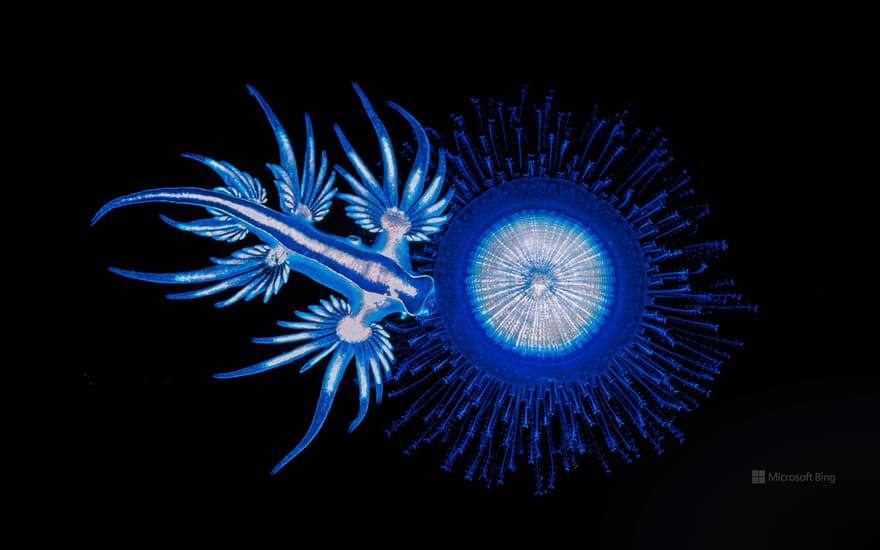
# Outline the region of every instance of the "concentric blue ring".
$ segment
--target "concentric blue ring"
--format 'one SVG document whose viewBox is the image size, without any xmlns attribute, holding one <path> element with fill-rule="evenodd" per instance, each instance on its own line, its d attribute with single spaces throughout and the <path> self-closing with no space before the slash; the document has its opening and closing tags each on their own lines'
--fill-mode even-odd
<svg viewBox="0 0 880 550">
<path fill-rule="evenodd" d="M 474 314 L 489 337 L 503 348 L 525 356 L 541 358 L 568 354 L 599 330 L 607 314 L 614 283 L 613 270 L 605 249 L 586 227 L 566 216 L 547 211 L 527 210 L 499 220 L 484 233 L 474 248 L 468 265 L 467 286 Z"/>
<path fill-rule="evenodd" d="M 579 184 L 548 177 L 531 177 L 512 180 L 491 188 L 456 213 L 440 243 L 434 271 L 438 304 L 448 304 L 438 311 L 451 342 L 475 366 L 513 385 L 533 385 L 543 380 L 584 381 L 607 370 L 610 360 L 634 339 L 646 307 L 647 275 L 643 251 L 632 228 L 614 207 Z M 541 313 L 528 311 L 529 292 L 533 302 L 540 297 L 545 303 Z M 574 272 L 547 270 L 548 264 L 557 268 L 568 262 L 575 266 Z M 542 333 L 538 327 L 571 323 L 569 327 Z M 569 300 L 550 301 L 549 296 L 564 290 Z M 512 241 L 532 239 L 532 244 L 520 243 L 520 251 L 511 251 Z M 592 258 L 583 264 L 571 260 L 582 255 Z M 497 315 L 507 301 L 509 315 Z M 561 287 L 560 273 L 566 273 Z"/>
</svg>

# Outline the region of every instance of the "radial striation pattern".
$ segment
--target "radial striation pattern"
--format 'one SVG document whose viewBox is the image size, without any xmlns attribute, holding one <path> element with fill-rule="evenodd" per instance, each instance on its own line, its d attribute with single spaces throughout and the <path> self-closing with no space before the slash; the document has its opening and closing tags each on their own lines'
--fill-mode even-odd
<svg viewBox="0 0 880 550">
<path fill-rule="evenodd" d="M 602 245 L 586 229 L 575 222 L 548 212 L 524 211 L 518 215 L 501 220 L 479 239 L 469 264 L 466 282 L 476 317 L 491 339 L 503 347 L 527 356 L 542 357 L 567 353 L 595 332 L 604 319 L 611 296 L 613 272 Z"/>
<path fill-rule="evenodd" d="M 584 118 L 556 109 L 552 92 L 540 104 L 529 103 L 525 87 L 516 102 L 472 100 L 473 114 L 454 117 L 445 158 L 456 193 L 446 230 L 413 261 L 417 269 L 436 278 L 437 304 L 431 315 L 394 327 L 407 336 L 398 346 L 397 395 L 409 395 L 412 403 L 388 433 L 408 433 L 410 452 L 429 444 L 446 450 L 443 467 L 493 486 L 527 465 L 533 474 L 537 494 L 554 489 L 561 471 L 571 470 L 585 454 L 606 470 L 639 457 L 647 448 L 662 454 L 666 439 L 684 440 L 674 419 L 698 406 L 723 364 L 742 343 L 721 333 L 719 317 L 757 309 L 743 301 L 730 279 L 713 275 L 712 263 L 726 248 L 726 241 L 701 238 L 699 223 L 709 208 L 698 201 L 687 172 L 676 170 L 661 132 L 628 128 L 625 115 L 601 117 L 595 109 Z"/>
</svg>

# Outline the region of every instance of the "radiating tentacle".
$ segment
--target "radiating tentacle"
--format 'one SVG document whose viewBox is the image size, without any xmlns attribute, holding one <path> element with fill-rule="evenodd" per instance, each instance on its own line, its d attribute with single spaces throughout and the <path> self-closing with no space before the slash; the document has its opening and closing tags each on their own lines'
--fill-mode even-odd
<svg viewBox="0 0 880 550">
<path fill-rule="evenodd" d="M 297 311 L 296 316 L 301 320 L 296 322 L 279 321 L 280 326 L 298 331 L 290 334 L 254 339 L 256 343 L 278 344 L 295 343 L 299 344 L 293 349 L 248 367 L 230 372 L 214 374 L 215 378 L 232 378 L 255 374 L 283 366 L 312 355 L 301 368 L 301 372 L 314 366 L 330 356 L 329 362 L 315 415 L 307 433 L 297 446 L 280 464 L 278 468 L 304 449 L 319 431 L 332 403 L 340 378 L 349 362 L 354 359 L 359 395 L 359 408 L 357 416 L 350 424 L 349 431 L 354 430 L 365 417 L 368 410 L 371 388 L 375 387 L 377 404 L 381 399 L 381 388 L 385 378 L 390 377 L 390 363 L 393 359 L 389 335 L 379 324 L 364 326 L 358 318 L 353 317 L 350 304 L 332 295 L 329 300 L 321 300 L 319 304 L 309 306 L 308 311 Z"/>
<path fill-rule="evenodd" d="M 294 322 L 280 321 L 276 324 L 282 327 L 297 331 L 291 334 L 253 339 L 254 343 L 269 344 L 284 344 L 294 342 L 307 341 L 294 349 L 278 356 L 245 368 L 230 372 L 214 375 L 218 378 L 230 378 L 253 374 L 288 364 L 316 352 L 321 357 L 322 350 L 334 349 L 339 341 L 336 330 L 339 320 L 350 313 L 349 303 L 332 296 L 329 300 L 321 300 L 319 304 L 310 306 L 308 311 L 296 311 L 294 315 L 302 321 Z"/>
<path fill-rule="evenodd" d="M 221 215 L 214 218 L 209 218 L 185 222 L 180 222 L 172 219 L 160 213 L 160 219 L 169 225 L 180 230 L 194 233 L 201 236 L 212 238 L 219 241 L 234 242 L 244 239 L 248 234 L 247 228 L 232 218 L 228 216 Z"/>
<path fill-rule="evenodd" d="M 384 172 L 383 183 L 383 188 L 384 194 L 390 202 L 389 206 L 397 206 L 397 189 L 398 181 L 397 168 L 394 150 L 388 133 L 383 123 L 376 113 L 365 94 L 357 84 L 353 82 L 353 86 L 360 99 L 379 141 Z"/>
<path fill-rule="evenodd" d="M 213 262 L 218 265 L 192 271 L 165 273 L 144 272 L 110 268 L 112 272 L 132 279 L 165 284 L 189 284 L 212 283 L 212 285 L 193 291 L 166 295 L 171 299 L 190 299 L 208 296 L 230 289 L 241 287 L 239 291 L 231 297 L 215 304 L 219 307 L 224 307 L 243 299 L 249 301 L 262 292 L 265 302 L 274 295 L 288 279 L 290 270 L 287 260 L 289 253 L 281 244 L 274 247 L 261 244 L 236 251 L 228 258 L 212 258 Z"/>
<path fill-rule="evenodd" d="M 275 474 L 309 445 L 321 429 L 328 415 L 345 368 L 351 360 L 353 352 L 350 346 L 342 346 L 332 357 L 326 371 L 313 418 L 311 423 L 305 434 L 298 444 L 280 461 L 272 468 L 271 474 Z"/>
<path fill-rule="evenodd" d="M 438 200 L 445 174 L 445 153 L 440 150 L 436 174 L 426 190 L 425 186 L 431 164 L 429 139 L 424 129 L 413 116 L 397 104 L 391 102 L 387 104 L 405 118 L 412 128 L 416 139 L 416 152 L 401 196 L 399 196 L 396 159 L 390 147 L 390 140 L 383 124 L 361 89 L 354 85 L 378 137 L 383 154 L 382 163 L 385 168 L 384 180 L 381 184 L 367 167 L 339 127 L 334 126 L 340 142 L 355 170 L 354 175 L 338 165 L 336 169 L 348 182 L 355 194 L 341 193 L 339 197 L 348 202 L 346 212 L 356 223 L 368 231 L 378 234 L 373 247 L 380 253 L 396 260 L 402 265 L 410 266 L 407 241 L 424 241 L 429 239 L 429 235 L 438 231 L 449 218 L 442 214 L 451 201 L 452 195 L 451 189 L 443 198 Z"/>
<path fill-rule="evenodd" d="M 374 398 L 377 405 L 381 403 L 384 383 L 391 375 L 390 363 L 394 360 L 390 336 L 381 325 L 375 323 L 370 326 L 371 334 L 369 338 L 354 345 L 357 352 L 355 356 L 359 389 L 359 410 L 356 417 L 349 426 L 349 432 L 353 431 L 361 422 L 368 413 L 370 389 L 374 389 Z"/>
<path fill-rule="evenodd" d="M 350 204 L 346 208 L 347 215 L 365 230 L 372 233 L 377 233 L 382 231 L 381 222 L 381 214 L 387 210 L 385 206 L 370 198 L 364 198 L 360 196 L 341 192 L 338 196 Z M 351 183 L 351 176 L 343 168 L 336 167 L 340 174 Z M 352 184 L 353 187 L 358 184 Z"/>
<path fill-rule="evenodd" d="M 350 424 L 348 430 L 350 433 L 360 424 L 367 414 L 369 406 L 370 388 L 370 379 L 368 371 L 368 366 L 369 360 L 364 357 L 364 347 L 358 346 L 355 350 L 355 361 L 358 389 L 358 394 L 359 406 L 357 414 Z"/>
<path fill-rule="evenodd" d="M 336 195 L 338 190 L 334 185 L 336 173 L 331 171 L 328 176 L 328 162 L 326 152 L 322 151 L 320 164 L 314 185 L 303 191 L 304 196 L 303 203 L 309 207 L 313 221 L 321 221 L 329 212 L 333 199 Z"/>
<path fill-rule="evenodd" d="M 351 186 L 356 195 L 340 194 L 341 198 L 351 205 L 345 208 L 349 216 L 359 225 L 368 231 L 377 233 L 383 231 L 382 216 L 388 209 L 396 207 L 399 201 L 398 194 L 397 170 L 396 159 L 388 132 L 364 93 L 356 83 L 352 84 L 360 99 L 379 141 L 383 168 L 383 182 L 379 182 L 354 148 L 338 125 L 333 126 L 342 147 L 352 164 L 359 179 L 338 165 L 335 168 Z"/>
<path fill-rule="evenodd" d="M 344 133 L 338 125 L 333 126 L 342 147 L 361 179 L 361 181 L 337 165 L 336 169 L 348 182 L 357 194 L 382 209 L 393 206 L 390 197 L 384 192 L 383 188 L 350 143 Z"/>
<path fill-rule="evenodd" d="M 283 126 L 271 108 L 262 96 L 252 85 L 248 84 L 247 89 L 255 98 L 262 109 L 270 124 L 275 135 L 279 149 L 280 165 L 283 170 L 296 182 L 299 178 L 296 160 L 291 141 Z"/>
<path fill-rule="evenodd" d="M 226 185 L 225 187 L 216 187 L 214 191 L 246 200 L 258 204 L 265 204 L 267 199 L 265 191 L 257 179 L 239 170 L 229 163 L 224 161 L 217 161 L 201 155 L 186 153 L 181 156 L 195 160 L 209 167 L 220 176 Z M 161 219 L 172 227 L 206 237 L 221 241 L 232 242 L 241 240 L 247 236 L 248 232 L 247 227 L 224 213 L 211 208 L 206 208 L 214 217 L 186 222 L 182 222 L 160 215 Z"/>
<path fill-rule="evenodd" d="M 299 173 L 291 141 L 283 126 L 264 98 L 249 84 L 248 89 L 257 100 L 273 129 L 279 149 L 280 165 L 266 164 L 275 177 L 274 181 L 279 193 L 281 210 L 290 215 L 302 216 L 311 221 L 321 221 L 327 214 L 336 191 L 334 186 L 335 172 L 325 179 L 327 168 L 326 153 L 322 151 L 320 169 L 317 165 L 315 140 L 311 120 L 308 114 L 304 114 L 306 134 L 306 142 L 301 179 Z"/>
<path fill-rule="evenodd" d="M 228 278 L 213 285 L 202 289 L 185 292 L 168 294 L 166 298 L 179 300 L 200 298 L 216 294 L 224 291 L 233 289 L 247 284 L 254 279 L 254 273 L 244 273 L 237 276 Z M 224 307 L 230 303 L 228 299 L 215 303 L 216 307 Z"/>
<path fill-rule="evenodd" d="M 438 232 L 449 219 L 449 215 L 444 212 L 450 204 L 454 195 L 454 188 L 450 188 L 440 199 L 436 199 L 442 188 L 442 183 L 445 177 L 445 156 L 441 150 L 437 172 L 431 183 L 420 198 L 412 205 L 404 210 L 411 222 L 412 228 L 406 236 L 409 241 L 425 241 L 430 239 L 429 235 Z"/>
<path fill-rule="evenodd" d="M 270 163 L 266 165 L 274 175 L 274 181 L 279 197 L 280 209 L 285 212 L 294 216 L 297 210 L 297 206 L 301 204 L 300 187 L 296 180 L 291 177 L 289 173 L 279 166 Z"/>
<path fill-rule="evenodd" d="M 220 265 L 191 271 L 166 273 L 142 272 L 111 267 L 107 269 L 112 272 L 125 277 L 148 282 L 171 284 L 193 284 L 220 281 L 254 269 L 253 265 Z"/>
<path fill-rule="evenodd" d="M 405 204 L 412 202 L 413 199 L 420 194 L 427 176 L 430 163 L 429 154 L 429 144 L 428 137 L 421 125 L 416 119 L 400 106 L 392 102 L 388 102 L 388 105 L 402 115 L 411 126 L 416 137 L 417 147 L 415 158 L 413 160 L 411 170 L 404 187 L 403 198 L 401 204 L 401 208 Z M 397 192 L 395 187 L 394 192 L 396 198 Z"/>
<path fill-rule="evenodd" d="M 307 112 L 304 116 L 306 131 L 306 148 L 304 156 L 303 169 L 303 173 L 301 183 L 301 197 L 304 202 L 307 194 L 304 192 L 313 188 L 315 184 L 316 158 L 315 153 L 315 143 L 313 130 L 311 120 Z"/>
<path fill-rule="evenodd" d="M 329 336 L 324 336 L 294 349 L 247 367 L 233 371 L 222 373 L 216 373 L 212 376 L 217 379 L 225 379 L 242 377 L 263 372 L 287 365 L 316 351 L 326 349 L 338 341 Z M 280 343 L 283 341 L 279 340 L 272 343 Z"/>
<path fill-rule="evenodd" d="M 446 155 L 444 150 L 440 149 L 438 156 L 438 164 L 436 172 L 427 189 L 420 189 L 416 192 L 406 194 L 400 204 L 401 209 L 408 212 L 421 210 L 435 202 L 440 195 L 443 186 L 446 170 Z M 452 188 L 447 193 L 453 193 Z"/>
<path fill-rule="evenodd" d="M 257 179 L 244 172 L 239 170 L 229 163 L 225 161 L 219 161 L 200 155 L 189 153 L 183 153 L 183 157 L 192 159 L 202 163 L 211 168 L 214 172 L 218 174 L 227 186 L 228 192 L 235 196 L 254 202 L 261 204 L 266 203 L 266 193 Z"/>
</svg>

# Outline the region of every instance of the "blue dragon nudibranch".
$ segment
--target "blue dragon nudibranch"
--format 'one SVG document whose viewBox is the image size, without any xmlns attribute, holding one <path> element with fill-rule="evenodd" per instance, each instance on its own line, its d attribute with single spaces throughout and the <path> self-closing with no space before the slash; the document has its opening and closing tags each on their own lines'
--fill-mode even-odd
<svg viewBox="0 0 880 550">
<path fill-rule="evenodd" d="M 263 243 L 243 248 L 226 258 L 214 259 L 214 266 L 192 271 L 173 273 L 151 273 L 110 268 L 113 272 L 130 278 L 159 283 L 208 285 L 200 289 L 168 295 L 174 299 L 198 298 L 236 289 L 232 295 L 216 305 L 225 306 L 263 294 L 264 302 L 276 294 L 288 279 L 291 270 L 305 274 L 344 297 L 332 296 L 306 311 L 296 311 L 297 322 L 278 322 L 293 333 L 254 340 L 259 343 L 295 344 L 291 350 L 251 366 L 214 376 L 218 378 L 240 377 L 276 368 L 312 356 L 301 368 L 302 372 L 329 357 L 313 420 L 304 437 L 273 469 L 273 474 L 302 451 L 314 439 L 326 419 L 346 368 L 354 361 L 359 389 L 359 411 L 349 430 L 357 427 L 367 412 L 371 391 L 380 403 L 384 381 L 389 377 L 394 356 L 388 333 L 379 322 L 390 314 L 425 315 L 434 294 L 433 278 L 413 273 L 409 256 L 409 242 L 426 240 L 442 226 L 452 192 L 441 195 L 445 169 L 442 160 L 433 177 L 429 179 L 430 159 L 428 137 L 421 125 L 404 109 L 389 102 L 413 127 L 419 147 L 408 176 L 400 182 L 395 154 L 388 132 L 360 87 L 354 85 L 378 137 L 384 170 L 381 183 L 357 154 L 338 125 L 334 129 L 357 174 L 335 167 L 351 186 L 355 194 L 338 193 L 324 151 L 318 165 L 310 118 L 305 115 L 306 147 L 301 176 L 290 139 L 277 117 L 257 90 L 249 86 L 273 128 L 280 152 L 280 164 L 269 164 L 280 199 L 280 212 L 266 206 L 267 196 L 259 181 L 228 163 L 196 155 L 183 155 L 205 164 L 220 176 L 225 185 L 211 190 L 196 188 L 159 188 L 124 196 L 108 202 L 94 215 L 93 224 L 110 211 L 121 206 L 161 202 L 205 207 L 213 217 L 183 223 L 162 216 L 163 220 L 178 229 L 232 243 L 253 234 Z M 314 225 L 325 217 L 336 195 L 349 203 L 347 213 L 362 227 L 377 236 L 370 247 L 354 238 L 342 238 L 321 232 Z"/>
<path fill-rule="evenodd" d="M 281 210 L 267 207 L 267 193 L 258 180 L 226 162 L 191 154 L 183 155 L 209 166 L 225 184 L 212 190 L 189 187 L 151 189 L 111 200 L 96 213 L 92 224 L 117 207 L 149 203 L 185 204 L 205 208 L 211 217 L 184 222 L 161 216 L 172 227 L 221 241 L 238 242 L 253 234 L 262 242 L 212 260 L 213 266 L 186 272 L 155 273 L 110 268 L 124 277 L 157 283 L 201 286 L 168 297 L 181 300 L 230 292 L 217 306 L 276 295 L 294 270 L 337 293 L 296 314 L 297 320 L 277 323 L 290 333 L 253 340 L 258 343 L 287 344 L 292 349 L 245 368 L 215 375 L 230 378 L 254 374 L 303 360 L 302 371 L 328 361 L 313 418 L 303 438 L 271 471 L 276 472 L 310 445 L 325 421 L 345 372 L 353 363 L 359 392 L 359 409 L 350 431 L 365 418 L 372 393 L 379 404 L 386 382 L 399 383 L 394 395 L 418 393 L 403 417 L 388 430 L 394 435 L 418 424 L 410 449 L 437 440 L 450 449 L 444 467 L 451 469 L 459 458 L 470 454 L 465 476 L 497 484 L 525 458 L 534 471 L 538 493 L 555 487 L 558 468 L 572 469 L 579 454 L 592 454 L 609 470 L 609 454 L 629 460 L 640 455 L 641 441 L 661 452 L 664 436 L 683 437 L 672 424 L 675 414 L 692 409 L 738 341 L 721 336 L 711 317 L 722 311 L 751 310 L 729 281 L 707 281 L 708 262 L 727 247 L 723 241 L 700 242 L 695 223 L 709 211 L 705 205 L 693 204 L 688 174 L 671 172 L 671 156 L 660 133 L 626 129 L 625 116 L 592 117 L 579 126 L 571 113 L 557 112 L 550 94 L 543 105 L 527 106 L 525 88 L 517 104 L 475 101 L 476 118 L 454 117 L 455 129 L 439 150 L 432 151 L 428 133 L 413 116 L 392 101 L 387 103 L 411 125 L 416 143 L 396 151 L 384 124 L 361 89 L 353 85 L 380 144 L 381 180 L 367 165 L 338 126 L 333 126 L 353 172 L 337 165 L 330 171 L 325 151 L 318 160 L 311 121 L 305 114 L 305 151 L 300 172 L 290 137 L 261 94 L 247 86 L 269 120 L 280 151 L 279 164 L 270 164 Z M 371 243 L 327 234 L 316 227 L 337 197 L 346 202 L 346 214 L 374 238 Z M 404 180 L 398 173 L 398 155 L 406 155 L 412 166 Z M 334 181 L 338 173 L 354 192 L 339 193 Z"/>
</svg>

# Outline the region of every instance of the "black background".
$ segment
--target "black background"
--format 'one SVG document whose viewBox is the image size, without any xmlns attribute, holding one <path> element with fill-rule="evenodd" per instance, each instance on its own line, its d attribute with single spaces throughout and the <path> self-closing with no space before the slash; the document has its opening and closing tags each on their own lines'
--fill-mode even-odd
<svg viewBox="0 0 880 550">
<path fill-rule="evenodd" d="M 41 317 L 29 316 L 19 329 L 37 339 L 25 361 L 43 418 L 28 460 L 39 467 L 25 512 L 38 517 L 75 518 L 76 532 L 96 536 L 122 524 L 132 533 L 162 533 L 168 525 L 191 525 L 221 535 L 235 527 L 278 529 L 295 538 L 318 532 L 332 539 L 362 529 L 383 543 L 419 546 L 429 541 L 507 543 L 528 540 L 587 548 L 666 546 L 705 548 L 740 546 L 856 547 L 867 541 L 876 508 L 876 377 L 854 348 L 863 338 L 845 307 L 859 282 L 840 275 L 852 265 L 832 231 L 841 207 L 856 206 L 831 150 L 811 136 L 847 134 L 817 128 L 849 104 L 815 93 L 815 86 L 847 71 L 822 64 L 823 42 L 802 37 L 776 41 L 776 23 L 679 25 L 650 31 L 557 14 L 542 20 L 476 21 L 464 16 L 393 23 L 377 20 L 315 18 L 241 21 L 231 12 L 223 24 L 174 16 L 133 31 L 136 17 L 58 43 L 44 63 L 25 64 L 30 77 L 18 80 L 49 117 L 33 122 L 28 140 L 42 153 L 31 167 L 39 183 L 29 195 L 51 204 L 50 239 L 35 239 L 36 265 L 48 265 L 32 279 L 50 307 Z M 394 400 L 375 407 L 354 434 L 345 430 L 356 409 L 354 388 L 343 387 L 323 431 L 307 450 L 274 478 L 267 472 L 301 437 L 311 416 L 322 372 L 290 368 L 238 380 L 212 380 L 210 373 L 238 368 L 268 357 L 275 349 L 249 343 L 251 337 L 277 334 L 275 323 L 327 293 L 297 274 L 268 305 L 257 301 L 217 310 L 211 300 L 165 301 L 166 288 L 114 276 L 107 266 L 154 271 L 191 269 L 235 248 L 173 230 L 157 219 L 159 211 L 184 220 L 198 213 L 191 208 L 142 206 L 113 212 L 93 228 L 88 221 L 105 201 L 149 187 L 186 185 L 214 187 L 217 175 L 179 153 L 192 152 L 232 162 L 274 191 L 265 163 L 278 160 L 274 137 L 245 84 L 259 88 L 288 130 L 298 155 L 302 155 L 302 112 L 310 112 L 319 144 L 334 162 L 347 165 L 331 127 L 339 122 L 362 155 L 378 151 L 351 82 L 365 89 L 398 143 L 411 134 L 383 101 L 402 104 L 425 125 L 448 132 L 450 113 L 468 111 L 470 97 L 513 97 L 528 83 L 533 98 L 554 89 L 561 109 L 586 112 L 597 104 L 604 115 L 628 109 L 634 125 L 662 128 L 681 167 L 686 167 L 714 212 L 705 230 L 731 244 L 722 263 L 760 314 L 729 322 L 724 328 L 747 343 L 727 364 L 699 410 L 678 420 L 688 439 L 605 475 L 589 461 L 560 478 L 556 492 L 535 498 L 528 474 L 492 490 L 441 470 L 436 448 L 404 456 L 401 442 L 383 433 L 403 405 Z M 838 483 L 750 485 L 752 470 L 834 473 Z M 353 230 L 338 201 L 324 227 L 342 235 Z"/>
</svg>

